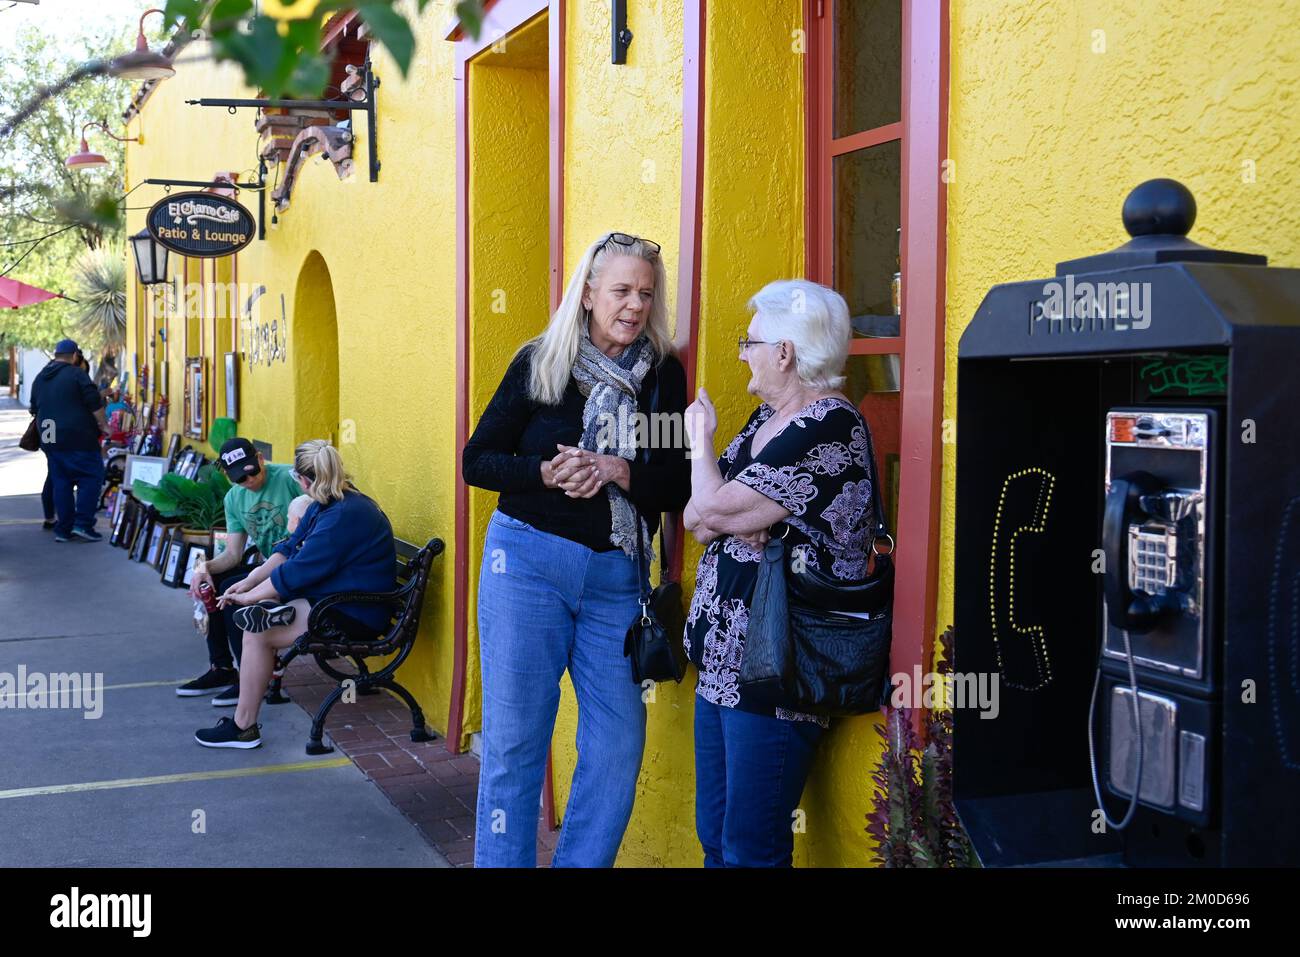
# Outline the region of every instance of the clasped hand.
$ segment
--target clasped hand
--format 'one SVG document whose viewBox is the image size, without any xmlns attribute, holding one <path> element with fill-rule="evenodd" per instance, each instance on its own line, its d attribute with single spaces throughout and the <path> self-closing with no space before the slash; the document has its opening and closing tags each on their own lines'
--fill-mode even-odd
<svg viewBox="0 0 1300 957">
<path fill-rule="evenodd" d="M 542 465 L 543 483 L 549 488 L 560 488 L 570 498 L 588 498 L 593 496 L 607 483 L 612 481 L 622 485 L 628 474 L 627 461 L 618 456 L 608 455 L 563 445 L 557 445 L 558 452 L 555 457 Z"/>
</svg>

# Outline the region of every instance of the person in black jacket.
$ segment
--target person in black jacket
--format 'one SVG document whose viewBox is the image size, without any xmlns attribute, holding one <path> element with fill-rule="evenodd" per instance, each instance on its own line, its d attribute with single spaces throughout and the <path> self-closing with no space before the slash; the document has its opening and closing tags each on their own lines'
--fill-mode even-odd
<svg viewBox="0 0 1300 957">
<path fill-rule="evenodd" d="M 475 850 L 475 866 L 535 866 L 538 803 L 565 670 L 571 677 L 578 703 L 577 763 L 553 866 L 612 866 L 631 813 L 644 745 L 646 709 L 623 649 L 625 633 L 639 612 L 638 525 L 648 561 L 661 513 L 682 510 L 690 494 L 690 464 L 684 439 L 685 372 L 673 353 L 667 329 L 665 272 L 658 244 L 626 234 L 611 232 L 588 248 L 545 332 L 518 352 L 463 451 L 462 470 L 466 484 L 501 493 L 485 539 L 478 595 L 478 620 L 483 690 L 483 733 Z"/>
<path fill-rule="evenodd" d="M 77 364 L 78 348 L 72 339 L 64 339 L 56 346 L 53 360 L 38 374 L 33 384 L 30 408 L 38 424 L 42 451 L 46 454 L 56 517 L 54 528 L 56 541 L 65 542 L 74 539 L 99 542 L 104 537 L 94 529 L 97 504 L 105 473 L 98 439 L 108 431 L 100 393 L 85 371 Z M 76 487 L 75 506 L 73 491 L 74 483 Z"/>
</svg>

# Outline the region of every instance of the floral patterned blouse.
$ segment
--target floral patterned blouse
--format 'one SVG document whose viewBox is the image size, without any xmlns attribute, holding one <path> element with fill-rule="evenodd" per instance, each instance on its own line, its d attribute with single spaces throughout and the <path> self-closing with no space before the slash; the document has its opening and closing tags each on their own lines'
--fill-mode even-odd
<svg viewBox="0 0 1300 957">
<path fill-rule="evenodd" d="M 866 423 L 857 408 L 841 397 L 824 397 L 805 407 L 754 456 L 751 438 L 775 412 L 767 403 L 759 406 L 717 462 L 726 480 L 740 481 L 790 510 L 786 545 L 790 556 L 800 551 L 808 564 L 843 581 L 860 580 L 866 577 L 873 519 Z M 825 719 L 748 701 L 737 680 L 762 552 L 737 538 L 723 534 L 709 544 L 698 565 L 696 583 L 685 629 L 686 652 L 700 672 L 696 693 L 713 704 L 790 720 L 810 720 L 826 725 Z"/>
</svg>

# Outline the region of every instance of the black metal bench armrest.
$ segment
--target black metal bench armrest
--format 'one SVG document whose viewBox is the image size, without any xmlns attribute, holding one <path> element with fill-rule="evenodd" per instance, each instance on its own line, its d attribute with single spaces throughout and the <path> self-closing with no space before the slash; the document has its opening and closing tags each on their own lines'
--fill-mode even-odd
<svg viewBox="0 0 1300 957">
<path fill-rule="evenodd" d="M 302 638 L 309 636 L 318 628 L 325 613 L 332 608 L 341 604 L 362 603 L 394 603 L 406 597 L 413 588 L 414 579 L 401 588 L 390 592 L 344 592 L 331 595 L 313 604 L 308 618 L 307 629 Z"/>
</svg>

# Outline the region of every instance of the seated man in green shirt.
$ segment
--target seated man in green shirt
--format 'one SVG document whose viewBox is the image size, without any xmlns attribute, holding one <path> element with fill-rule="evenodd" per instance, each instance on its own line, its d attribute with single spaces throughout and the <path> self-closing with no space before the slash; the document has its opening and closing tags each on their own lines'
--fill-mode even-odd
<svg viewBox="0 0 1300 957">
<path fill-rule="evenodd" d="M 254 568 L 240 562 L 250 538 L 263 558 L 271 554 L 276 544 L 288 536 L 287 522 L 291 502 L 302 493 L 291 466 L 266 462 L 249 440 L 237 437 L 225 442 L 220 451 L 218 463 L 233 483 L 224 500 L 227 546 L 221 554 L 196 565 L 189 592 L 198 601 L 200 584 L 207 582 L 218 596 L 248 576 Z M 196 696 L 218 692 L 212 703 L 216 706 L 236 706 L 238 699 L 238 663 L 242 647 L 242 630 L 234 626 L 232 619 L 238 604 L 210 615 L 207 640 L 210 663 L 209 671 L 175 690 L 178 696 Z"/>
</svg>

